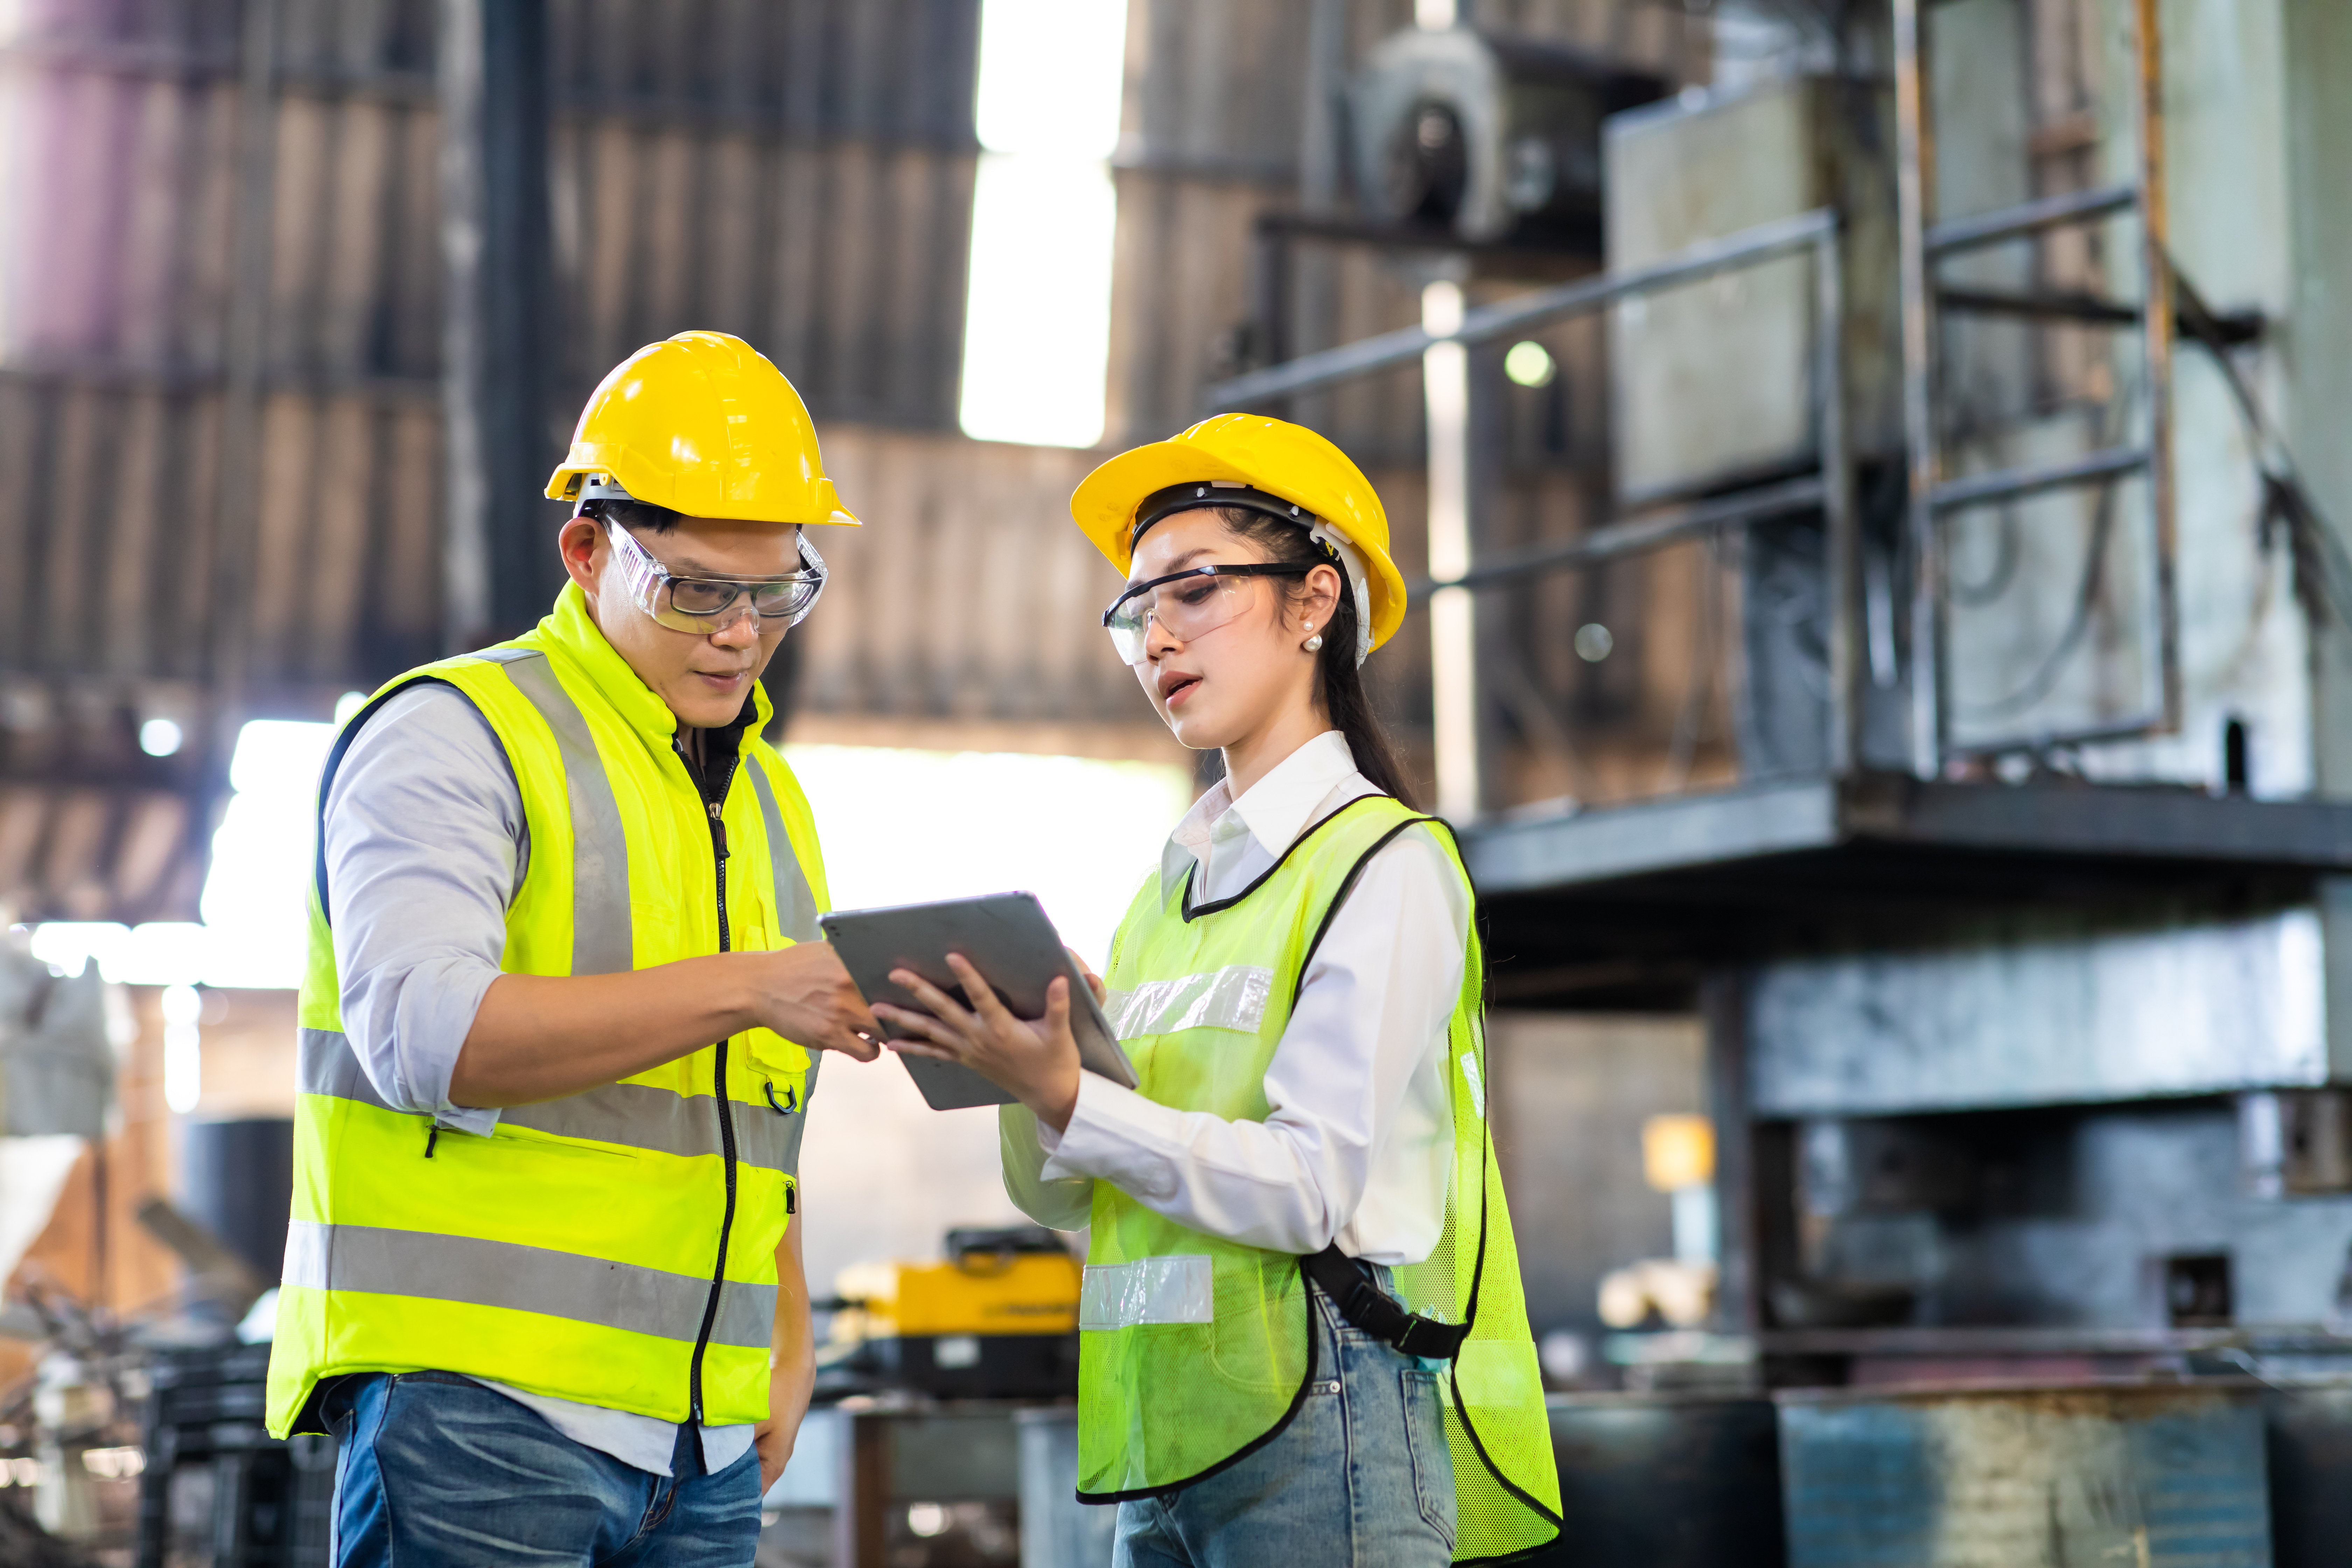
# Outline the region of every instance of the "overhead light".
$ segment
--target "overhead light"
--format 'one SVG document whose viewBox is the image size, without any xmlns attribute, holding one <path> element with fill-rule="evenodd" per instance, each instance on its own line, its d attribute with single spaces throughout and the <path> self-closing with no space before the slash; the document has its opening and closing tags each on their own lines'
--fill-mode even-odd
<svg viewBox="0 0 2352 1568">
<path fill-rule="evenodd" d="M 139 741 L 142 750 L 147 754 L 157 757 L 169 757 L 180 750 L 184 741 L 183 728 L 173 720 L 160 717 L 147 720 L 142 724 L 139 733 Z"/>
<path fill-rule="evenodd" d="M 1543 345 L 1529 339 L 1515 343 L 1507 353 L 1504 362 L 1505 374 L 1513 383 L 1525 387 L 1538 387 L 1550 384 L 1558 372 L 1553 357 Z"/>
</svg>

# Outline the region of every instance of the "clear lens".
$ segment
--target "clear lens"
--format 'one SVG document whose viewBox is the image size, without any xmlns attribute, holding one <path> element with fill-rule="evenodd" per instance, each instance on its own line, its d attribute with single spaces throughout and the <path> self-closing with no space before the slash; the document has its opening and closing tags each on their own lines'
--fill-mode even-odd
<svg viewBox="0 0 2352 1568">
<path fill-rule="evenodd" d="M 1106 625 L 1121 659 L 1131 665 L 1145 663 L 1150 622 L 1155 619 L 1176 641 L 1189 641 L 1233 620 L 1255 602 L 1258 577 L 1202 574 L 1161 584 L 1119 602 Z"/>
<path fill-rule="evenodd" d="M 656 622 L 670 628 L 703 636 L 721 631 L 746 614 L 756 614 L 761 620 L 781 619 L 786 627 L 795 625 L 814 606 L 826 577 L 823 560 L 804 538 L 799 543 L 803 571 L 790 578 L 745 581 L 671 577 L 625 530 L 614 525 L 607 530 L 615 542 L 617 558 L 635 603 Z"/>
</svg>

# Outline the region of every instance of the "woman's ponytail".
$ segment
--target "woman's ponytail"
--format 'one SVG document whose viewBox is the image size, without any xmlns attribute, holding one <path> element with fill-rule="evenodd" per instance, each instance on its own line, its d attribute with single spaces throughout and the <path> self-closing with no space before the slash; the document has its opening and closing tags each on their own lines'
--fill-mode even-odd
<svg viewBox="0 0 2352 1568">
<path fill-rule="evenodd" d="M 1331 722 L 1346 738 L 1358 770 L 1381 790 L 1416 810 L 1420 805 L 1365 687 L 1356 658 L 1359 616 L 1355 595 L 1346 581 L 1347 574 L 1299 524 L 1238 508 L 1214 508 L 1231 532 L 1259 544 L 1270 561 L 1298 564 L 1334 563 L 1343 581 L 1331 621 L 1321 629 L 1323 641 L 1317 658 L 1318 695 Z M 1303 580 L 1292 579 L 1286 585 L 1294 595 L 1303 592 Z"/>
</svg>

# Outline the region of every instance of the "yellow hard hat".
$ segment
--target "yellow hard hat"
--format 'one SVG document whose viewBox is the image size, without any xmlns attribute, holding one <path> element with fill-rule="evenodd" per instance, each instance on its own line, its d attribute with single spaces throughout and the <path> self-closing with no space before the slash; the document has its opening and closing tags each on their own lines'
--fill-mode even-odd
<svg viewBox="0 0 2352 1568">
<path fill-rule="evenodd" d="M 1244 485 L 1289 502 L 1351 546 L 1365 561 L 1369 605 L 1370 649 L 1386 642 L 1402 622 L 1407 606 L 1405 584 L 1390 553 L 1390 529 L 1381 502 L 1365 475 L 1337 446 L 1311 429 L 1268 416 L 1234 413 L 1206 419 L 1169 439 L 1132 449 L 1099 466 L 1079 484 L 1069 503 L 1075 522 L 1123 575 L 1130 570 L 1138 510 L 1146 500 L 1180 485 L 1198 486 L 1200 505 L 1217 506 L 1216 486 Z"/>
<path fill-rule="evenodd" d="M 593 476 L 607 475 L 628 497 L 692 516 L 773 523 L 857 525 L 825 477 L 814 426 L 801 397 L 777 367 L 739 337 L 697 330 L 642 347 L 609 373 L 586 403 L 566 459 L 555 469 L 544 493 L 551 499 L 575 500 Z"/>
</svg>

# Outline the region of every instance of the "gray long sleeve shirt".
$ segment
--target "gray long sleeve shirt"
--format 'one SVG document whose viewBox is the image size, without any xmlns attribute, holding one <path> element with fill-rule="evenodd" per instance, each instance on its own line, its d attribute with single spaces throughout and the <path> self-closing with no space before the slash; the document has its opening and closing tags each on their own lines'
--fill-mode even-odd
<svg viewBox="0 0 2352 1568">
<path fill-rule="evenodd" d="M 328 792 L 322 834 L 344 1033 L 377 1093 L 395 1110 L 433 1115 L 443 1128 L 487 1137 L 495 1130 L 499 1110 L 456 1106 L 448 1096 L 453 1069 L 486 991 L 500 973 L 508 911 L 528 868 L 530 846 L 520 789 L 497 734 L 474 705 L 451 687 L 425 682 L 386 701 L 352 741 Z M 565 1436 L 653 1474 L 669 1476 L 677 1426 L 652 1417 L 488 1384 L 539 1414 Z M 713 1473 L 738 1460 L 752 1443 L 753 1428 L 744 1425 L 704 1429 L 703 1460 Z"/>
</svg>

